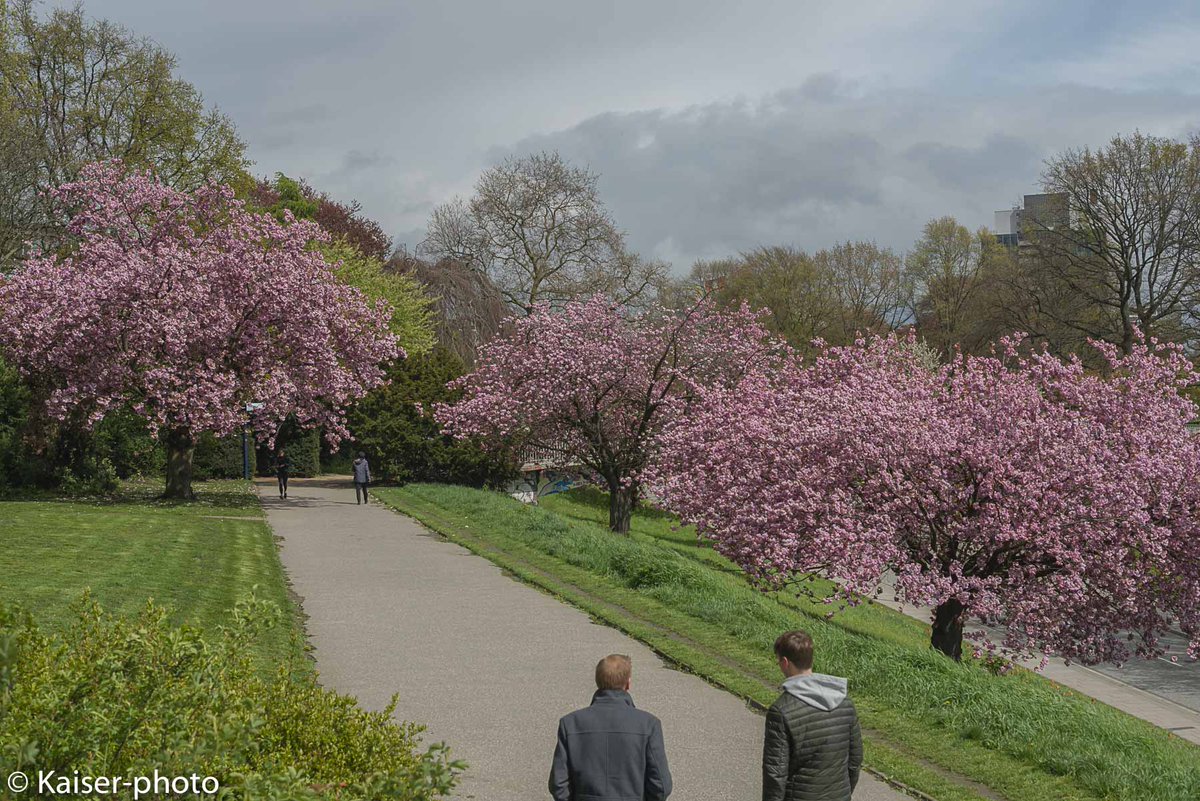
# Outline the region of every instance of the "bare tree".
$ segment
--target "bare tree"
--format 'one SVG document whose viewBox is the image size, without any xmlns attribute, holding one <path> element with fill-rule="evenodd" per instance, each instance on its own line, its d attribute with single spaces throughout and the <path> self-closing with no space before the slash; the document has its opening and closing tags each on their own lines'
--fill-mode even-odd
<svg viewBox="0 0 1200 801">
<path fill-rule="evenodd" d="M 433 210 L 421 251 L 431 257 L 464 263 L 488 278 L 511 305 L 527 314 L 538 303 L 558 304 L 597 293 L 605 293 L 619 303 L 635 303 L 652 292 L 667 270 L 660 262 L 648 262 L 627 251 L 623 238 L 597 194 L 597 174 L 569 165 L 558 153 L 541 153 L 509 160 L 482 173 L 470 200 L 455 199 Z"/>
<path fill-rule="evenodd" d="M 859 333 L 881 333 L 897 328 L 911 317 L 909 305 L 911 294 L 903 259 L 893 251 L 870 242 L 847 242 L 816 252 L 813 258 L 818 269 L 827 279 L 835 297 L 840 327 L 836 341 L 849 342 Z"/>
<path fill-rule="evenodd" d="M 440 344 L 459 357 L 468 366 L 474 365 L 479 348 L 499 332 L 510 313 L 509 307 L 502 295 L 485 276 L 461 263 L 450 259 L 442 259 L 434 264 L 415 257 L 403 250 L 398 250 L 387 263 L 386 269 L 410 275 L 422 283 L 433 300 L 435 334 Z"/>
<path fill-rule="evenodd" d="M 1196 317 L 1200 300 L 1200 136 L 1185 142 L 1136 134 L 1116 137 L 1102 150 L 1069 150 L 1049 161 L 1042 176 L 1045 192 L 1062 194 L 1065 208 L 1042 214 L 1025 213 L 1022 224 L 1030 255 L 1052 279 L 1031 283 L 1029 302 L 1051 310 L 1060 322 L 1090 337 L 1111 341 L 1128 352 L 1133 344 L 1135 327 L 1160 337 L 1196 345 Z M 1062 306 L 1048 302 L 1053 292 L 1085 301 Z"/>
</svg>

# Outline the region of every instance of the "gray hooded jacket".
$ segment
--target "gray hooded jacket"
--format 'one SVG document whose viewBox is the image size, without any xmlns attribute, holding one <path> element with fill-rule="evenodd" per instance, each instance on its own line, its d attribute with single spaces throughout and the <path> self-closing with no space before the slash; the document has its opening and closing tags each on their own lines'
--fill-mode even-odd
<svg viewBox="0 0 1200 801">
<path fill-rule="evenodd" d="M 847 681 L 843 678 L 819 674 L 789 677 L 782 685 L 784 692 L 768 711 L 763 761 L 763 801 L 850 801 L 862 765 L 862 745 L 860 728 L 854 706 L 847 695 Z"/>
<path fill-rule="evenodd" d="M 355 483 L 364 484 L 369 483 L 371 479 L 369 465 L 366 459 L 356 458 L 353 462 L 354 479 Z"/>
</svg>

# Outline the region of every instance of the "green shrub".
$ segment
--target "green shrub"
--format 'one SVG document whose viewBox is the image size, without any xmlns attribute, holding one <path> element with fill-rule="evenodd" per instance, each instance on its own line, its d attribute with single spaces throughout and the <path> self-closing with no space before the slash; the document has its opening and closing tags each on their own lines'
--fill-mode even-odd
<svg viewBox="0 0 1200 801">
<path fill-rule="evenodd" d="M 117 481 L 139 475 L 161 474 L 165 465 L 164 450 L 140 418 L 125 408 L 112 411 L 95 428 L 87 429 L 79 420 L 51 421 L 37 415 L 34 396 L 15 370 L 0 361 L 0 487 L 40 487 L 74 495 L 108 494 L 115 490 Z"/>
<path fill-rule="evenodd" d="M 280 615 L 275 607 L 254 599 L 235 608 L 232 625 L 205 639 L 196 628 L 170 626 L 164 610 L 149 606 L 134 619 L 108 616 L 86 598 L 72 624 L 63 633 L 45 634 L 26 615 L 0 609 L 0 776 L 19 770 L 35 775 L 38 770 L 92 776 L 213 776 L 220 782 L 224 799 L 400 799 L 420 801 L 442 797 L 452 789 L 463 766 L 450 760 L 443 745 L 419 749 L 420 726 L 392 721 L 394 703 L 381 712 L 365 712 L 352 699 L 322 688 L 298 656 L 272 677 L 265 677 L 251 664 L 249 644 Z M 21 798 L 40 798 L 35 784 Z"/>
<path fill-rule="evenodd" d="M 484 487 L 499 487 L 515 474 L 515 466 L 509 455 L 486 452 L 473 442 L 457 440 L 442 434 L 431 413 L 435 403 L 453 401 L 458 394 L 446 389 L 446 384 L 464 372 L 462 360 L 439 346 L 429 353 L 400 360 L 389 369 L 388 384 L 370 393 L 350 411 L 349 424 L 357 440 L 350 450 L 366 452 L 374 474 L 386 481 L 398 483 L 429 482 Z"/>
<path fill-rule="evenodd" d="M 197 480 L 224 479 L 237 479 L 243 477 L 243 447 L 240 433 L 221 438 L 208 433 L 201 435 L 197 441 L 193 457 L 193 478 Z M 256 448 L 252 441 L 249 455 L 251 476 L 256 473 Z"/>
<path fill-rule="evenodd" d="M 281 424 L 276 434 L 274 450 L 261 441 L 257 446 L 257 463 L 259 475 L 274 475 L 275 454 L 282 448 L 286 450 L 292 476 L 307 477 L 318 476 L 321 471 L 321 433 L 319 429 L 302 428 L 293 417 Z"/>
</svg>

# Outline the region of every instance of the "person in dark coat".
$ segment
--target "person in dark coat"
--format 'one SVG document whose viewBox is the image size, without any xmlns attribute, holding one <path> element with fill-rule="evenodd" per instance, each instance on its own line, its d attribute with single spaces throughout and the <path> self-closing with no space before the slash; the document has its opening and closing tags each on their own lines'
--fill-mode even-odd
<svg viewBox="0 0 1200 801">
<path fill-rule="evenodd" d="M 635 707 L 630 695 L 632 665 L 630 657 L 613 654 L 602 659 L 596 667 L 596 689 L 591 704 L 560 719 L 548 790 L 555 801 L 665 801 L 672 791 L 672 782 L 667 763 L 661 724 L 656 717 Z"/>
<path fill-rule="evenodd" d="M 773 646 L 779 666 L 785 677 L 782 687 L 784 691 L 768 711 L 763 756 L 763 801 L 849 801 L 859 777 L 863 756 L 861 733 L 854 705 L 847 695 L 847 681 L 843 678 L 813 673 L 813 643 L 807 632 L 796 630 L 781 635 Z"/>
<path fill-rule="evenodd" d="M 352 464 L 354 476 L 354 482 L 356 498 L 356 502 L 359 504 L 367 503 L 368 499 L 367 492 L 367 488 L 371 479 L 370 468 L 366 458 L 365 453 L 360 451 Z"/>
<path fill-rule="evenodd" d="M 281 448 L 276 455 L 274 466 L 278 481 L 278 485 L 280 498 L 287 498 L 288 481 L 290 470 L 290 464 L 286 456 L 285 449 Z"/>
</svg>

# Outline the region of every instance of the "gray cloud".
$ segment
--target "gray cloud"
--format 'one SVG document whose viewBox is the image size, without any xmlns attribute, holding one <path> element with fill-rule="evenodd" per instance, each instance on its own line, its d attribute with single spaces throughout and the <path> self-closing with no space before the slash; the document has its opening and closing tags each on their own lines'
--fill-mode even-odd
<svg viewBox="0 0 1200 801">
<path fill-rule="evenodd" d="M 602 173 L 601 191 L 635 247 L 687 267 L 691 260 L 779 241 L 814 248 L 854 236 L 906 248 L 929 217 L 950 213 L 973 227 L 1035 188 L 1042 158 L 1068 147 L 1095 143 L 1132 128 L 1179 137 L 1200 126 L 1193 33 L 1200 28 L 1200 16 L 1191 0 L 1156 0 L 1156 14 L 1118 4 L 1098 15 L 1087 0 L 987 2 L 983 0 L 868 0 L 840 4 L 814 0 L 661 0 L 606 0 L 584 5 L 548 0 L 400 3 L 389 0 L 231 0 L 168 4 L 147 0 L 85 0 L 89 10 L 157 40 L 179 56 L 179 72 L 235 120 L 260 173 L 303 176 L 341 200 L 355 198 L 401 242 L 418 242 L 431 206 L 468 191 L 481 170 L 503 155 L 550 147 Z"/>
<path fill-rule="evenodd" d="M 601 192 L 637 249 L 674 261 L 683 270 L 692 260 L 729 254 L 763 244 L 787 243 L 814 249 L 849 238 L 872 239 L 900 250 L 910 246 L 927 219 L 951 213 L 971 228 L 990 223 L 992 210 L 1006 208 L 1037 187 L 1043 159 L 1065 148 L 1097 144 L 1137 123 L 1144 132 L 1177 135 L 1196 123 L 1197 101 L 1193 96 L 1126 94 L 1082 87 L 1055 87 L 1010 96 L 948 97 L 917 91 L 863 93 L 824 75 L 796 89 L 773 94 L 757 102 L 738 101 L 671 110 L 600 115 L 560 132 L 528 137 L 492 156 L 553 148 L 601 173 Z"/>
</svg>

